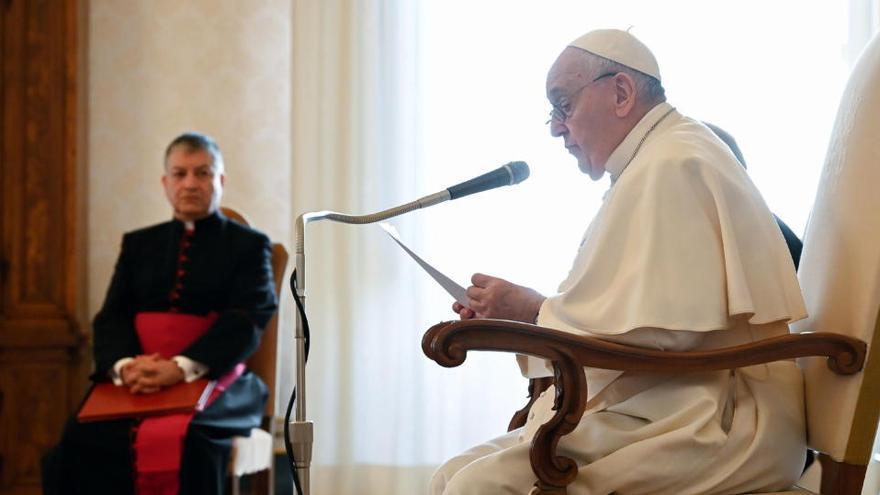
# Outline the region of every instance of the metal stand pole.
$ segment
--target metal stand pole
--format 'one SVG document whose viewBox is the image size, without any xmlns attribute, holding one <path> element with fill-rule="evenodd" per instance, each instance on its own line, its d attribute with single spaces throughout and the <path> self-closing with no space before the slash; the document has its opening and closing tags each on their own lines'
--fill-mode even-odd
<svg viewBox="0 0 880 495">
<path fill-rule="evenodd" d="M 294 421 L 291 422 L 289 431 L 293 454 L 295 467 L 303 495 L 310 495 L 310 479 L 309 472 L 312 454 L 313 436 L 313 423 L 306 420 L 306 408 L 305 345 L 304 326 L 301 314 L 297 310 L 296 315 L 295 339 L 296 357 L 296 387 L 297 395 Z M 295 255 L 295 262 L 297 282 L 297 296 L 305 309 L 305 270 L 304 242 L 300 243 L 299 239 L 304 241 L 300 216 L 297 220 L 298 229 L 297 248 Z"/>
<path fill-rule="evenodd" d="M 293 447 L 294 464 L 304 495 L 310 495 L 310 468 L 314 435 L 313 423 L 306 420 L 306 403 L 305 346 L 304 326 L 301 316 L 297 311 L 295 332 L 296 356 L 296 370 L 295 383 L 297 396 L 296 401 L 295 419 L 289 424 L 289 440 Z M 305 277 L 305 225 L 313 221 L 328 220 L 349 224 L 366 224 L 373 223 L 449 200 L 451 195 L 447 189 L 415 201 L 370 215 L 354 216 L 328 211 L 306 213 L 297 217 L 295 224 L 296 242 L 295 261 L 297 285 L 297 296 L 305 307 L 306 290 Z"/>
<path fill-rule="evenodd" d="M 294 337 L 296 354 L 295 387 L 297 395 L 296 399 L 294 420 L 289 424 L 289 432 L 294 460 L 294 465 L 303 495 L 310 495 L 310 467 L 312 455 L 313 437 L 313 423 L 306 420 L 306 377 L 305 372 L 306 360 L 304 326 L 301 313 L 297 311 Z M 306 302 L 305 281 L 304 225 L 307 221 L 307 214 L 298 216 L 295 223 L 296 237 L 295 268 L 296 272 L 296 297 L 300 299 L 304 311 Z"/>
</svg>

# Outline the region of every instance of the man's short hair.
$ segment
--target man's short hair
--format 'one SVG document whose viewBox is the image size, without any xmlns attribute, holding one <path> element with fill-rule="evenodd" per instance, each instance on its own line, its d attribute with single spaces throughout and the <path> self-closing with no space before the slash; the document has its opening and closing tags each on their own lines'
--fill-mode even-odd
<svg viewBox="0 0 880 495">
<path fill-rule="evenodd" d="M 167 167 L 167 159 L 175 147 L 183 147 L 187 153 L 198 151 L 206 151 L 212 156 L 212 165 L 215 171 L 220 173 L 224 173 L 224 163 L 221 151 L 215 140 L 206 134 L 195 132 L 186 132 L 176 137 L 166 148 L 164 158 L 164 166 Z"/>
<path fill-rule="evenodd" d="M 604 57 L 584 51 L 589 55 L 589 61 L 590 67 L 596 70 L 596 74 L 613 73 L 623 72 L 629 75 L 633 78 L 637 90 L 647 102 L 654 103 L 658 103 L 666 101 L 665 90 L 662 85 L 661 81 L 649 75 Z"/>
</svg>

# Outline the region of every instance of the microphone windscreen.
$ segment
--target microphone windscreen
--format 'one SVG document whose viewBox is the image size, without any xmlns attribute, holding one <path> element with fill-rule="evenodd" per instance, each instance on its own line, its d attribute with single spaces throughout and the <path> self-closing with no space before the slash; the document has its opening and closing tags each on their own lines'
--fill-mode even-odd
<svg viewBox="0 0 880 495">
<path fill-rule="evenodd" d="M 523 181 L 528 178 L 530 174 L 530 170 L 527 164 L 523 161 L 516 161 L 508 163 L 505 167 L 509 167 L 511 173 L 512 179 L 510 185 L 517 184 Z"/>
<path fill-rule="evenodd" d="M 514 185 L 526 179 L 529 175 L 529 169 L 527 163 L 520 161 L 515 162 L 511 162 L 492 171 L 451 187 L 447 189 L 450 195 L 450 199 L 455 199 L 476 193 L 481 192 L 503 186 Z"/>
</svg>

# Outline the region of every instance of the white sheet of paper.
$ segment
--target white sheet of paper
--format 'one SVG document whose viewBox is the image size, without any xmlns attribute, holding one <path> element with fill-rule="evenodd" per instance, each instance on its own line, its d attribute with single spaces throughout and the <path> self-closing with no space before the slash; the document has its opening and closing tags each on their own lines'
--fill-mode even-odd
<svg viewBox="0 0 880 495">
<path fill-rule="evenodd" d="M 461 286 L 429 264 L 411 250 L 401 240 L 399 234 L 394 226 L 388 223 L 383 222 L 378 225 L 408 254 L 448 293 L 461 305 L 467 306 L 466 289 Z"/>
</svg>

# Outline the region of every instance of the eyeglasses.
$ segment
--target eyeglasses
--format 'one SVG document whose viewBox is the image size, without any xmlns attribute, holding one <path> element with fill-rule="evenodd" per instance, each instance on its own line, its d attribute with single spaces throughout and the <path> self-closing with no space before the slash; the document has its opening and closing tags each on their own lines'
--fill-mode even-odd
<svg viewBox="0 0 880 495">
<path fill-rule="evenodd" d="M 550 113 L 550 118 L 544 123 L 547 124 L 556 121 L 562 124 L 572 115 L 572 104 L 570 100 L 574 98 L 584 89 L 588 86 L 602 79 L 616 75 L 618 72 L 608 72 L 597 77 L 591 81 L 584 84 L 571 93 L 566 99 L 569 100 L 561 105 L 557 103 L 552 103 L 552 109 Z"/>
</svg>

